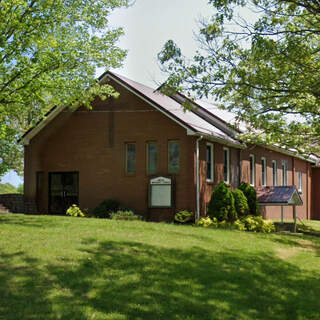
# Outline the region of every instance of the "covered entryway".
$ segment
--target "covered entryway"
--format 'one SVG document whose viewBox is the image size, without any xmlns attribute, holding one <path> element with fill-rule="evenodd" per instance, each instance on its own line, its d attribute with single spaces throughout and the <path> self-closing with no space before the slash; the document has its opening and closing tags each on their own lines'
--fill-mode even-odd
<svg viewBox="0 0 320 320">
<path fill-rule="evenodd" d="M 79 172 L 49 172 L 49 213 L 56 214 L 65 214 L 66 210 L 73 204 L 79 204 Z"/>
</svg>

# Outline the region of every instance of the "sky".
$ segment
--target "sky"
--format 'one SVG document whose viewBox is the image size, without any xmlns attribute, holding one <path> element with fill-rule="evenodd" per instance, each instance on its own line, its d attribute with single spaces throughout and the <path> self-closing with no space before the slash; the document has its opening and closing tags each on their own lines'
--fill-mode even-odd
<svg viewBox="0 0 320 320">
<path fill-rule="evenodd" d="M 165 79 L 165 75 L 161 71 L 157 59 L 157 55 L 161 50 L 167 40 L 172 39 L 179 45 L 185 55 L 190 56 L 194 53 L 197 48 L 197 43 L 194 38 L 194 33 L 198 31 L 199 20 L 203 17 L 209 17 L 209 14 L 213 12 L 212 7 L 208 5 L 206 0 L 136 0 L 135 4 L 131 7 L 116 10 L 111 16 L 109 21 L 112 26 L 123 26 L 125 34 L 121 39 L 119 43 L 120 47 L 128 50 L 128 54 L 122 68 L 113 71 L 131 79 L 152 87 L 156 87 L 158 83 Z"/>
<path fill-rule="evenodd" d="M 136 0 L 134 4 L 128 8 L 123 8 L 114 10 L 109 17 L 109 22 L 112 27 L 124 27 L 124 35 L 117 44 L 122 48 L 128 50 L 127 56 L 123 63 L 122 67 L 113 71 L 134 80 L 155 88 L 159 83 L 165 79 L 165 75 L 161 72 L 157 59 L 157 54 L 160 52 L 166 41 L 170 39 L 177 43 L 182 50 L 183 54 L 191 57 L 197 48 L 197 44 L 194 35 L 199 30 L 199 20 L 203 18 L 208 18 L 212 12 L 212 7 L 208 5 L 206 0 Z M 15 172 L 11 171 L 1 178 L 1 183 L 10 183 L 17 186 L 24 181 Z M 97 76 L 103 73 L 104 69 L 98 70 Z"/>
</svg>

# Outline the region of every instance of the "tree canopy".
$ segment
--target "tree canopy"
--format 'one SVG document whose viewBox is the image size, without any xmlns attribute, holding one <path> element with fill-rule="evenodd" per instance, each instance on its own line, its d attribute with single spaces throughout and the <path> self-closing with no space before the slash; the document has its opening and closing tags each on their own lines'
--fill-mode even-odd
<svg viewBox="0 0 320 320">
<path fill-rule="evenodd" d="M 202 21 L 197 39 L 199 43 L 199 49 L 192 59 L 183 56 L 180 48 L 171 40 L 167 41 L 158 57 L 164 70 L 170 74 L 165 84 L 172 89 L 186 92 L 201 98 L 207 97 L 214 98 L 224 108 L 236 113 L 237 120 L 248 124 L 248 132 L 242 136 L 244 140 L 270 144 L 280 143 L 288 148 L 293 147 L 302 153 L 319 152 L 320 116 L 320 2 L 311 0 L 292 1 L 242 0 L 209 0 L 214 12 L 209 20 Z"/>
<path fill-rule="evenodd" d="M 123 33 L 121 28 L 111 28 L 108 24 L 108 15 L 115 8 L 128 5 L 127 0 L 0 0 L 0 155 L 0 176 L 9 169 L 13 168 L 19 171 L 22 162 L 21 149 L 16 142 L 23 131 L 37 122 L 49 108 L 55 105 L 70 106 L 89 105 L 95 95 L 104 98 L 117 95 L 110 85 L 100 86 L 95 77 L 97 67 L 102 67 L 106 69 L 118 67 L 126 55 L 125 51 L 116 46 L 116 42 Z"/>
</svg>

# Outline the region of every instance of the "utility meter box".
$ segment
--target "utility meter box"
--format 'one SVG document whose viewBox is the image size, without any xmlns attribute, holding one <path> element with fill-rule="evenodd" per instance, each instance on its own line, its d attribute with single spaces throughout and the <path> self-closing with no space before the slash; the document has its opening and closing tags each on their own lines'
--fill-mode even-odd
<svg viewBox="0 0 320 320">
<path fill-rule="evenodd" d="M 152 208 L 171 208 L 173 204 L 172 197 L 173 199 L 173 189 L 172 180 L 171 178 L 163 177 L 157 177 L 150 180 L 149 189 L 149 207 Z"/>
</svg>

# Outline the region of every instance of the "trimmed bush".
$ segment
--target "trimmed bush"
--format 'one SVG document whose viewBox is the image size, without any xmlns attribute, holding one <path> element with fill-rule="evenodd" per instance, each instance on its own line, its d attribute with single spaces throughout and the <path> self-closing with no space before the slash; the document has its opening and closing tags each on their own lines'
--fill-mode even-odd
<svg viewBox="0 0 320 320">
<path fill-rule="evenodd" d="M 120 204 L 119 202 L 115 200 L 109 199 L 110 200 L 106 200 L 99 204 L 92 212 L 93 216 L 100 218 L 109 218 L 111 212 L 115 212 L 119 210 Z"/>
<path fill-rule="evenodd" d="M 186 210 L 182 210 L 176 213 L 174 218 L 175 222 L 177 222 L 181 224 L 191 223 L 194 222 L 194 216 L 193 212 L 190 212 Z"/>
<path fill-rule="evenodd" d="M 217 218 L 218 221 L 222 221 L 224 220 L 230 222 L 234 222 L 237 218 L 237 213 L 235 207 L 235 203 L 233 195 L 231 190 L 227 186 L 224 182 L 220 182 L 215 188 L 212 194 L 210 202 L 208 204 L 207 215 L 211 218 Z"/>
<path fill-rule="evenodd" d="M 142 216 L 141 216 L 134 214 L 134 212 L 130 210 L 124 211 L 120 210 L 118 211 L 109 213 L 112 220 L 142 220 Z"/>
<path fill-rule="evenodd" d="M 195 226 L 203 227 L 208 228 L 223 229 L 230 230 L 249 231 L 253 232 L 270 233 L 276 231 L 275 226 L 273 222 L 264 220 L 261 216 L 247 216 L 232 222 L 230 222 L 225 220 L 218 222 L 216 218 L 211 219 L 208 217 L 202 218 L 196 221 Z"/>
<path fill-rule="evenodd" d="M 67 209 L 66 214 L 67 215 L 75 217 L 84 217 L 85 215 L 77 205 L 74 204 L 72 205 Z"/>
<path fill-rule="evenodd" d="M 218 223 L 216 218 L 210 219 L 210 217 L 203 217 L 201 218 L 197 220 L 196 219 L 195 226 L 204 227 L 212 227 L 217 226 Z"/>
<path fill-rule="evenodd" d="M 241 222 L 244 223 L 245 227 L 247 231 L 257 232 L 268 233 L 275 232 L 275 227 L 273 222 L 271 221 L 265 220 L 260 216 L 248 216 L 241 219 Z"/>
<path fill-rule="evenodd" d="M 250 214 L 256 216 L 260 216 L 261 214 L 260 207 L 259 209 L 258 201 L 255 189 L 250 185 L 248 183 L 242 182 L 239 187 L 238 189 L 240 189 L 244 194 L 247 199 L 248 204 L 250 212 Z"/>
<path fill-rule="evenodd" d="M 218 222 L 216 218 L 211 219 L 208 217 L 203 217 L 196 221 L 195 226 L 203 227 L 207 228 L 208 227 L 218 229 L 226 229 L 235 230 L 246 231 L 245 225 L 241 220 L 237 220 L 233 222 L 229 222 L 224 220 L 219 222 Z"/>
<path fill-rule="evenodd" d="M 243 192 L 239 189 L 235 189 L 233 193 L 234 198 L 235 202 L 235 206 L 237 213 L 238 217 L 242 217 L 248 215 L 249 215 L 250 212 L 248 202 L 246 197 Z"/>
</svg>

